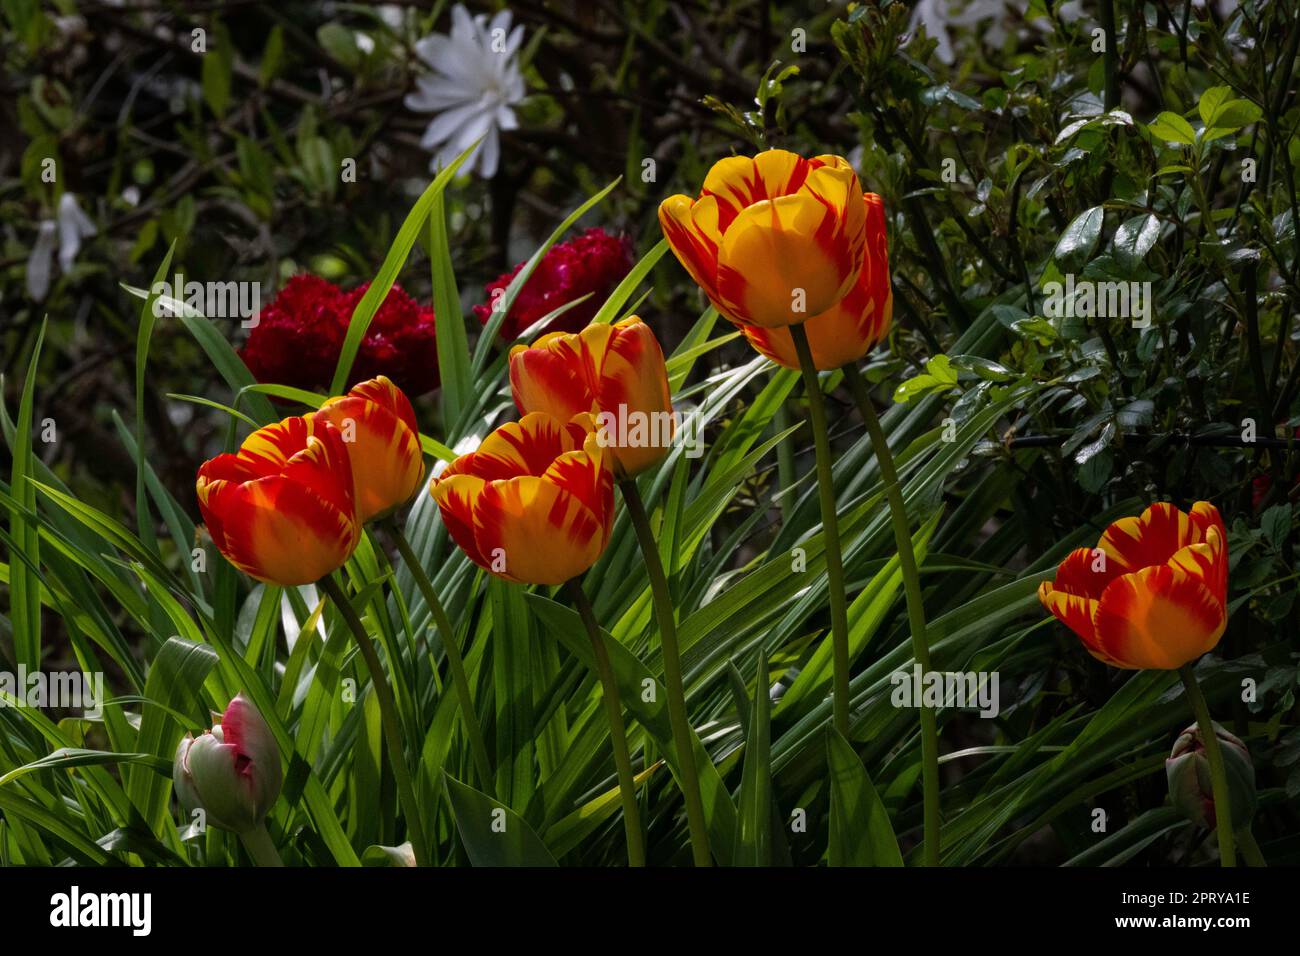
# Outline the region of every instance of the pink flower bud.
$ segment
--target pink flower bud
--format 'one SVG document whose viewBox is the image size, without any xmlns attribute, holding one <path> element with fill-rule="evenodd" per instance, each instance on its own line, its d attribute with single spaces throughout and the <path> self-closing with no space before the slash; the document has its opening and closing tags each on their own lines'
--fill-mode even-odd
<svg viewBox="0 0 1300 956">
<path fill-rule="evenodd" d="M 1208 761 L 1199 725 L 1193 725 L 1186 728 L 1176 740 L 1166 764 L 1167 781 L 1172 804 L 1188 819 L 1199 826 L 1214 830 L 1216 825 L 1215 806 Z M 1237 829 L 1250 821 L 1256 806 L 1255 775 L 1248 749 L 1239 738 L 1215 724 L 1215 729 L 1224 763 L 1233 826 Z"/>
<path fill-rule="evenodd" d="M 196 739 L 188 734 L 180 743 L 174 760 L 173 779 L 177 796 L 188 815 L 198 808 L 204 810 L 207 824 L 242 834 L 260 826 L 279 795 L 283 779 L 277 742 L 261 714 L 241 692 L 229 704 L 219 723 Z"/>
</svg>

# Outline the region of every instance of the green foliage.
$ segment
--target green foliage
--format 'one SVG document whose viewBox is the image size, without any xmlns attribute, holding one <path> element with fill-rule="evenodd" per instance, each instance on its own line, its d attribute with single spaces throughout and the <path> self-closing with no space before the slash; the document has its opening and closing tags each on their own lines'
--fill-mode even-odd
<svg viewBox="0 0 1300 956">
<path fill-rule="evenodd" d="M 96 71 L 49 75 L 52 54 L 76 44 L 37 3 L 7 3 L 23 149 L 0 194 L 17 232 L 5 236 L 4 382 L 0 552 L 0 665 L 105 671 L 111 696 L 98 718 L 0 706 L 0 859 L 19 864 L 236 865 L 250 862 L 235 839 L 195 831 L 170 799 L 170 759 L 182 734 L 202 729 L 242 689 L 265 716 L 279 745 L 287 781 L 268 828 L 289 864 L 404 865 L 412 859 L 369 676 L 338 612 L 316 589 L 255 586 L 221 559 L 195 520 L 193 469 L 259 426 L 326 396 L 251 379 L 233 329 L 173 299 L 176 317 L 155 321 L 150 281 L 174 271 L 277 282 L 300 270 L 372 285 L 355 310 L 333 381 L 339 392 L 384 295 L 397 280 L 436 309 L 442 394 L 416 404 L 430 466 L 453 458 L 513 411 L 497 329 L 546 250 L 591 220 L 626 227 L 642 254 L 593 321 L 643 314 L 664 343 L 674 401 L 705 429 L 704 458 L 676 449 L 640 482 L 670 577 L 709 835 L 716 861 L 728 865 L 915 865 L 922 824 L 916 711 L 891 703 L 892 676 L 913 666 L 899 567 L 878 466 L 839 371 L 825 374 L 849 602 L 852 722 L 847 738 L 831 731 L 826 559 L 799 377 L 756 356 L 702 299 L 662 242 L 653 209 L 672 192 L 694 193 L 712 161 L 753 144 L 849 155 L 888 209 L 895 324 L 886 344 L 861 362 L 900 468 L 937 670 L 997 672 L 1002 702 L 996 718 L 941 708 L 944 864 L 1200 864 L 1213 843 L 1166 807 L 1162 761 L 1190 714 L 1173 675 L 1108 670 L 1044 613 L 1035 593 L 1070 549 L 1094 546 L 1104 525 L 1158 500 L 1215 502 L 1230 527 L 1230 628 L 1196 670 L 1214 713 L 1251 747 L 1261 798 L 1255 829 L 1269 863 L 1294 863 L 1300 775 L 1295 520 L 1300 384 L 1296 104 L 1286 5 L 1244 3 L 1226 18 L 1119 5 L 1114 65 L 1091 50 L 1090 21 L 1065 21 L 1056 3 L 1034 2 L 1000 40 L 954 27 L 955 65 L 941 63 L 937 36 L 910 28 L 908 4 L 860 4 L 752 27 L 726 10 L 682 12 L 743 41 L 701 65 L 677 56 L 684 29 L 657 3 L 597 24 L 593 38 L 530 19 L 524 58 L 530 93 L 498 179 L 485 186 L 449 167 L 430 179 L 416 124 L 391 109 L 420 67 L 408 48 L 429 27 L 410 10 L 399 27 L 352 8 L 297 25 L 276 12 L 234 10 L 206 20 L 208 50 L 173 111 L 153 99 L 123 110 L 123 130 L 158 122 L 165 134 L 114 139 L 92 163 L 104 117 L 79 111 Z M 621 811 L 592 651 L 563 595 L 493 583 L 453 545 L 432 501 L 422 493 L 401 520 L 458 633 L 442 634 L 382 530 L 369 534 L 342 575 L 389 671 L 421 816 L 438 865 L 606 865 L 624 861 Z M 687 864 L 690 855 L 651 597 L 631 527 L 621 514 L 604 555 L 583 581 L 606 633 L 625 710 L 651 864 Z M 73 183 L 102 228 L 39 306 L 22 291 L 32 239 Z M 1060 305 L 1067 282 L 1146 289 L 1147 323 Z M 494 772 L 480 780 L 442 648 L 459 644 Z M 509 266 L 511 237 L 526 261 L 484 329 L 472 318 L 481 285 Z M 808 31 L 807 54 L 787 50 L 792 27 Z M 348 157 L 365 173 L 354 185 L 338 175 Z M 78 175 L 43 181 L 44 159 Z M 330 96 L 317 95 L 318 69 L 333 77 Z M 65 438 L 40 439 L 47 416 Z M 200 21 L 176 13 L 178 37 Z"/>
</svg>

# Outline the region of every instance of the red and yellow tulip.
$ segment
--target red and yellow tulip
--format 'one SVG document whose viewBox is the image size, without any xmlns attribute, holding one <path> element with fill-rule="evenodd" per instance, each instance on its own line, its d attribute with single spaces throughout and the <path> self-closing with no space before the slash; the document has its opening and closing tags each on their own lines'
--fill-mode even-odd
<svg viewBox="0 0 1300 956">
<path fill-rule="evenodd" d="M 374 518 L 386 515 L 410 500 L 422 484 L 425 472 L 418 427 L 412 406 L 404 393 L 383 375 L 356 385 L 346 395 L 329 399 L 311 418 L 333 424 L 341 433 L 348 450 L 355 491 L 358 520 L 364 524 Z"/>
<path fill-rule="evenodd" d="M 1082 548 L 1073 551 L 1059 566 L 1054 582 L 1042 582 L 1038 594 L 1043 605 L 1079 636 L 1091 654 L 1111 666 L 1129 669 L 1176 669 L 1214 648 L 1225 630 L 1228 565 L 1226 530 L 1215 506 L 1198 501 L 1187 514 L 1168 503 L 1157 502 L 1139 516 L 1120 519 L 1109 526 L 1094 549 Z"/>
<path fill-rule="evenodd" d="M 475 563 L 503 579 L 517 583 L 560 585 L 590 568 L 603 553 L 609 538 L 614 513 L 612 455 L 600 445 L 592 416 L 584 412 L 566 421 L 541 411 L 500 427 L 487 436 L 476 451 L 460 456 L 429 487 L 453 539 Z"/>
<path fill-rule="evenodd" d="M 596 417 L 600 443 L 611 450 L 619 477 L 634 475 L 655 464 L 667 454 L 674 427 L 668 379 L 662 350 L 650 327 L 635 315 L 615 324 L 591 324 L 577 334 L 555 333 L 543 336 L 530 346 L 518 345 L 511 349 L 509 367 L 514 401 L 522 414 L 542 411 L 564 422 L 585 411 Z M 638 432 L 645 440 L 628 441 L 621 424 L 636 416 L 646 426 Z"/>
<path fill-rule="evenodd" d="M 250 434 L 236 454 L 223 454 L 204 463 L 199 469 L 196 486 L 201 513 L 216 546 L 232 564 L 260 581 L 285 586 L 313 583 L 345 563 L 357 545 L 360 529 L 354 501 L 353 478 L 342 433 L 327 421 L 293 416 Z"/>
<path fill-rule="evenodd" d="M 857 280 L 846 296 L 826 311 L 807 319 L 803 326 L 808 337 L 815 366 L 822 371 L 833 370 L 863 357 L 888 334 L 892 322 L 893 300 L 890 279 L 884 205 L 880 195 L 869 193 L 864 196 L 866 212 L 866 236 L 864 262 Z M 798 370 L 799 363 L 789 328 L 768 328 L 746 324 L 742 329 L 746 338 L 755 349 L 771 360 L 785 367 Z"/>
<path fill-rule="evenodd" d="M 659 208 L 660 224 L 675 255 L 723 316 L 738 324 L 780 329 L 828 311 L 849 293 L 857 279 L 863 262 L 866 211 L 859 179 L 849 163 L 839 156 L 825 155 L 808 160 L 790 152 L 773 148 L 754 157 L 730 157 L 717 162 L 708 173 L 698 199 L 679 194 L 666 199 Z"/>
</svg>

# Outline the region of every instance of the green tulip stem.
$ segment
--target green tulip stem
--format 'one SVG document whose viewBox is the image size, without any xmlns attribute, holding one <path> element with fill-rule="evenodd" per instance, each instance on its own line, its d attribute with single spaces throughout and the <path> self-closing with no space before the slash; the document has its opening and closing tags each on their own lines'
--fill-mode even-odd
<svg viewBox="0 0 1300 956">
<path fill-rule="evenodd" d="M 483 735 L 474 706 L 464 661 L 457 640 L 457 636 L 446 611 L 420 561 L 398 523 L 392 520 L 389 527 L 405 565 L 410 572 L 438 628 L 459 703 L 477 774 L 484 791 L 493 791 L 493 776 Z"/>
<path fill-rule="evenodd" d="M 925 674 L 931 666 L 926 623 L 919 573 L 912 545 L 909 523 L 894 460 L 865 383 L 855 363 L 843 366 L 846 383 L 859 409 L 867 429 L 879 467 L 890 512 L 903 581 L 914 658 Z M 937 720 L 934 707 L 920 706 L 924 816 L 924 861 L 926 866 L 939 866 L 941 831 Z"/>
<path fill-rule="evenodd" d="M 824 535 L 830 608 L 833 665 L 832 686 L 833 726 L 845 739 L 849 739 L 849 707 L 850 697 L 847 604 L 845 593 L 843 566 L 833 483 L 831 455 L 824 402 L 806 331 L 800 323 L 789 327 L 798 356 L 809 405 L 809 420 L 813 431 L 821 515 Z"/>
<path fill-rule="evenodd" d="M 1267 868 L 1267 863 L 1262 853 L 1249 825 L 1246 825 L 1236 832 L 1236 838 L 1241 848 L 1242 854 L 1249 866 L 1257 868 Z"/>
<path fill-rule="evenodd" d="M 1215 809 L 1215 827 L 1219 846 L 1221 867 L 1236 867 L 1236 857 L 1228 785 L 1221 748 L 1206 701 L 1193 672 L 1193 664 L 1189 662 L 1181 667 L 1178 671 L 1184 685 L 1188 699 L 1198 724 L 1209 768 Z"/>
<path fill-rule="evenodd" d="M 625 833 L 629 867 L 645 867 L 644 839 L 640 823 L 640 815 L 619 692 L 606 646 L 589 599 L 576 578 L 568 582 L 566 588 L 588 634 L 592 647 L 597 671 L 602 687 L 602 695 L 610 730 L 611 740 L 623 810 Z"/>
<path fill-rule="evenodd" d="M 327 575 L 320 580 L 320 586 L 335 604 L 344 621 L 352 632 L 370 674 L 372 685 L 380 711 L 383 735 L 397 786 L 398 797 L 405 815 L 409 838 L 417 866 L 427 866 L 427 847 L 412 779 L 405 755 L 393 697 L 373 642 L 341 586 L 331 576 Z"/>
<path fill-rule="evenodd" d="M 260 824 L 254 828 L 239 834 L 240 839 L 249 855 L 258 867 L 284 867 L 283 862 L 264 824 Z"/>
<path fill-rule="evenodd" d="M 646 510 L 635 480 L 629 478 L 620 481 L 620 487 L 629 516 L 636 533 L 649 578 L 660 635 L 668 706 L 674 744 L 681 772 L 681 787 L 684 797 L 694 863 L 697 867 L 712 865 L 707 827 L 695 758 L 691 726 L 687 712 L 674 609 L 662 560 Z"/>
</svg>

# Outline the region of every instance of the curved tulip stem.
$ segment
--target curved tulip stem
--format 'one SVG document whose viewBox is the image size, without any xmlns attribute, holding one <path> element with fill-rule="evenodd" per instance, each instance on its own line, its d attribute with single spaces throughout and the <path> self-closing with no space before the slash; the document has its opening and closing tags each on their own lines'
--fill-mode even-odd
<svg viewBox="0 0 1300 956">
<path fill-rule="evenodd" d="M 825 545 L 830 607 L 833 666 L 832 689 L 833 722 L 836 730 L 847 740 L 849 736 L 849 701 L 850 697 L 847 611 L 842 558 L 832 474 L 832 466 L 824 402 L 808 338 L 802 324 L 789 326 L 798 356 L 809 404 L 809 418 L 814 436 L 820 505 Z"/>
<path fill-rule="evenodd" d="M 491 791 L 493 778 L 483 735 L 473 703 L 470 686 L 454 628 L 428 576 L 400 526 L 395 520 L 389 525 L 396 545 L 426 604 L 442 637 L 442 643 L 458 699 L 477 774 L 484 790 Z"/>
<path fill-rule="evenodd" d="M 921 667 L 923 673 L 928 673 L 931 665 L 927 635 L 927 627 L 919 575 L 911 538 L 910 527 L 893 457 L 864 381 L 856 365 L 851 363 L 843 367 L 846 382 L 864 420 L 880 470 L 891 517 L 904 587 L 914 659 Z M 924 860 L 926 866 L 939 866 L 941 831 L 937 720 L 934 707 L 920 706 L 924 816 Z"/>
<path fill-rule="evenodd" d="M 411 775 L 406 760 L 393 696 L 372 640 L 342 588 L 331 576 L 327 575 L 320 580 L 319 585 L 335 604 L 340 614 L 354 636 L 370 674 L 372 686 L 379 706 L 384 737 L 397 786 L 398 795 L 406 820 L 409 837 L 417 866 L 427 865 L 427 848 Z"/>
<path fill-rule="evenodd" d="M 694 862 L 696 866 L 712 866 L 707 827 L 697 770 L 690 722 L 686 706 L 679 647 L 673 606 L 664 567 L 645 507 L 634 479 L 622 479 L 619 484 L 631 521 L 636 533 L 650 581 L 660 636 L 668 705 L 674 744 L 681 770 L 681 787 L 685 802 Z"/>
<path fill-rule="evenodd" d="M 1237 831 L 1236 838 L 1241 848 L 1243 856 L 1250 867 L 1259 868 L 1267 868 L 1268 865 L 1262 853 L 1249 825 Z"/>
<path fill-rule="evenodd" d="M 587 632 L 592 645 L 597 671 L 602 687 L 602 695 L 608 721 L 622 804 L 629 866 L 645 867 L 645 852 L 634 778 L 627 740 L 619 693 L 606 646 L 590 602 L 578 581 L 574 579 L 568 582 L 566 588 Z"/>
<path fill-rule="evenodd" d="M 1216 831 L 1220 853 L 1220 862 L 1222 867 L 1236 867 L 1235 845 L 1231 821 L 1231 807 L 1225 767 L 1219 742 L 1208 706 L 1193 672 L 1193 665 L 1189 662 L 1178 670 L 1199 729 L 1209 767 L 1215 810 Z"/>
<path fill-rule="evenodd" d="M 258 867 L 284 867 L 283 862 L 264 824 L 262 824 L 250 830 L 238 834 L 240 839 L 249 855 Z"/>
</svg>

